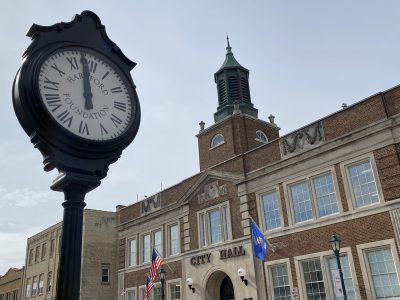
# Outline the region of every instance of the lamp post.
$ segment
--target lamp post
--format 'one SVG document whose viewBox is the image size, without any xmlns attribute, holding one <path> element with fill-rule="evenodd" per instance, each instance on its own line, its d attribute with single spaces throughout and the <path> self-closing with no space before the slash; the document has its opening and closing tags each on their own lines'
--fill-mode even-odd
<svg viewBox="0 0 400 300">
<path fill-rule="evenodd" d="M 162 267 L 159 272 L 159 277 L 161 284 L 161 300 L 165 300 L 165 298 L 164 288 L 165 282 L 166 272 Z"/>
<path fill-rule="evenodd" d="M 344 281 L 343 274 L 340 261 L 340 255 L 339 257 L 340 251 L 340 243 L 341 241 L 339 237 L 334 233 L 333 233 L 329 242 L 330 242 L 332 249 L 336 257 L 337 264 L 339 272 L 341 282 L 343 293 L 344 300 L 347 300 L 347 295 L 345 286 Z"/>
</svg>

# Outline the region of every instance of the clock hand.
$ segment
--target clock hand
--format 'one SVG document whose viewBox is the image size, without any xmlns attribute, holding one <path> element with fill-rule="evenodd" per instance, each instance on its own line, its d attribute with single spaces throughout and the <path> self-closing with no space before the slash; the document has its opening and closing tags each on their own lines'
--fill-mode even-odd
<svg viewBox="0 0 400 300">
<path fill-rule="evenodd" d="M 83 95 L 85 100 L 85 107 L 88 111 L 89 110 L 93 108 L 93 104 L 92 99 L 93 95 L 91 91 L 91 89 L 89 77 L 89 69 L 87 60 L 82 52 L 81 55 L 80 62 L 82 63 L 83 77 L 83 85 L 84 91 Z"/>
</svg>

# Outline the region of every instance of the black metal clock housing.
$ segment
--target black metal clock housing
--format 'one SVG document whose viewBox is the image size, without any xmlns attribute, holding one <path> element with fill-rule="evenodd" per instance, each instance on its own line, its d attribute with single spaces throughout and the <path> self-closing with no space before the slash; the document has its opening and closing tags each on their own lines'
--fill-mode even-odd
<svg viewBox="0 0 400 300">
<path fill-rule="evenodd" d="M 36 148 L 40 150 L 44 158 L 43 162 L 46 172 L 56 168 L 61 172 L 51 188 L 62 191 L 67 176 L 77 176 L 81 179 L 85 177 L 92 189 L 100 184 L 100 180 L 106 176 L 109 165 L 117 160 L 123 151 L 134 139 L 140 125 L 140 107 L 138 97 L 130 73 L 135 64 L 124 55 L 117 45 L 108 38 L 105 29 L 97 15 L 89 11 L 84 11 L 80 15 L 76 15 L 71 22 L 48 26 L 32 25 L 27 34 L 33 41 L 23 55 L 23 63 L 16 76 L 13 87 L 13 103 L 18 120 Z"/>
</svg>

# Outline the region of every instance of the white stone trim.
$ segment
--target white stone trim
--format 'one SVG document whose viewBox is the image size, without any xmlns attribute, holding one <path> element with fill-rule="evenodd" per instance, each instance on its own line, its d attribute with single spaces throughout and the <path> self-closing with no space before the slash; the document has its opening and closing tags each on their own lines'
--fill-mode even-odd
<svg viewBox="0 0 400 300">
<path fill-rule="evenodd" d="M 372 152 L 349 159 L 340 163 L 340 167 L 343 179 L 344 189 L 345 187 L 345 193 L 348 205 L 350 210 L 359 210 L 367 208 L 371 206 L 375 206 L 379 204 L 384 202 L 383 192 L 382 190 L 380 181 L 378 173 L 374 156 Z M 350 178 L 348 172 L 348 167 L 355 165 L 359 163 L 367 162 L 368 161 L 370 162 L 375 182 L 378 194 L 379 202 L 357 208 L 355 204 L 355 200 L 352 188 L 351 187 Z"/>
<path fill-rule="evenodd" d="M 267 261 L 264 265 L 266 278 L 267 288 L 267 294 L 271 296 L 271 299 L 274 299 L 274 295 L 272 279 L 271 268 L 277 266 L 282 265 L 286 265 L 288 276 L 290 288 L 294 288 L 290 263 L 290 259 L 288 258 L 284 258 L 286 259 L 282 259 L 271 261 Z"/>
<path fill-rule="evenodd" d="M 376 299 L 375 293 L 374 292 L 374 288 L 370 274 L 368 260 L 366 257 L 366 251 L 375 248 L 389 248 L 391 252 L 393 257 L 397 275 L 397 276 L 400 281 L 400 264 L 398 252 L 395 243 L 395 239 L 388 239 L 386 240 L 376 241 L 374 242 L 357 245 L 357 251 L 359 259 L 362 275 L 367 296 L 367 300 L 371 300 Z M 400 299 L 399 297 L 395 298 L 390 299 Z"/>
</svg>

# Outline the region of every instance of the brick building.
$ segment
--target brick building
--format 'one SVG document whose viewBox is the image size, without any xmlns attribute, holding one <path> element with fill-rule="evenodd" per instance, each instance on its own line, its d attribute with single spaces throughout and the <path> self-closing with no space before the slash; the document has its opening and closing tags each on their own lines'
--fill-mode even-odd
<svg viewBox="0 0 400 300">
<path fill-rule="evenodd" d="M 83 223 L 82 260 L 81 285 L 81 300 L 107 300 L 116 298 L 117 285 L 116 270 L 117 245 L 116 218 L 115 212 L 110 212 L 85 209 Z M 25 271 L 23 279 L 24 294 L 21 299 L 50 300 L 54 300 L 56 296 L 57 278 L 59 261 L 61 236 L 62 230 L 62 221 L 29 238 L 27 242 L 25 266 Z"/>
<path fill-rule="evenodd" d="M 400 189 L 400 87 L 395 87 L 367 98 L 284 136 L 279 137 L 279 129 L 271 115 L 268 122 L 260 120 L 251 100 L 248 79 L 249 72 L 235 60 L 228 42 L 226 60 L 214 76 L 218 92 L 218 108 L 214 115 L 215 123 L 206 129 L 201 121 L 198 136 L 200 172 L 181 182 L 141 201 L 125 207 L 117 206 L 118 253 L 118 300 L 143 300 L 145 276 L 149 269 L 152 247 L 156 247 L 165 259 L 164 268 L 167 272 L 166 299 L 291 299 L 292 295 L 299 294 L 299 299 L 343 299 L 335 288 L 337 279 L 337 265 L 329 241 L 334 231 L 341 239 L 341 261 L 348 298 L 361 300 L 386 298 L 400 299 L 399 275 Z M 263 262 L 253 258 L 249 222 L 251 216 L 258 224 L 268 241 L 267 259 Z M 150 300 L 160 299 L 160 285 L 157 281 Z M 238 275 L 238 269 L 245 269 L 247 284 Z M 185 284 L 189 277 L 192 283 L 190 287 Z"/>
<path fill-rule="evenodd" d="M 2 276 L 0 276 L 0 300 L 20 300 L 21 298 L 21 293 L 22 281 L 24 270 L 24 268 L 19 269 L 15 268 L 11 268 Z"/>
</svg>

